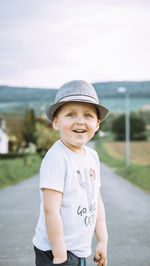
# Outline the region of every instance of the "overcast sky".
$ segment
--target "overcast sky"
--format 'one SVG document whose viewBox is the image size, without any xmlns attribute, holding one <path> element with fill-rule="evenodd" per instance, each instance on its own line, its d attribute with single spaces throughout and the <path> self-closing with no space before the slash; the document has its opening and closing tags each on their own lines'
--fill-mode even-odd
<svg viewBox="0 0 150 266">
<path fill-rule="evenodd" d="M 91 82 L 106 81 L 129 80 L 150 80 L 150 0 L 45 0 L 0 0 L 0 84 L 34 87 L 58 87 L 66 81 L 77 79 L 83 79 Z"/>
</svg>

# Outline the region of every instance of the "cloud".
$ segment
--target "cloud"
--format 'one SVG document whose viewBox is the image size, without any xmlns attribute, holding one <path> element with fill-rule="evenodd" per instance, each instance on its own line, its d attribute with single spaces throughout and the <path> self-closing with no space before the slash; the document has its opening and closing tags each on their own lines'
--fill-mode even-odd
<svg viewBox="0 0 150 266">
<path fill-rule="evenodd" d="M 43 87 L 58 86 L 65 81 L 77 78 L 82 78 L 91 81 L 118 80 L 138 80 L 150 79 L 150 75 L 148 72 L 150 65 L 150 54 L 149 50 L 150 44 L 150 8 L 149 1 L 112 1 L 86 0 L 79 1 L 67 0 L 25 1 L 14 0 L 13 5 L 11 0 L 0 1 L 1 18 L 1 22 L 0 26 L 1 32 L 0 40 L 1 44 L 0 61 L 1 74 L 0 83 L 4 83 L 12 85 L 45 86 Z"/>
</svg>

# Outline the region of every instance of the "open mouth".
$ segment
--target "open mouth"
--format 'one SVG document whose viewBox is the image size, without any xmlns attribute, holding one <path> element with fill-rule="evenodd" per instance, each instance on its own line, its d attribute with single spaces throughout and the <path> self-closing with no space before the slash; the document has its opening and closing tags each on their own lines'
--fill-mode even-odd
<svg viewBox="0 0 150 266">
<path fill-rule="evenodd" d="M 73 132 L 78 133 L 85 133 L 87 131 L 85 130 L 73 130 Z"/>
</svg>

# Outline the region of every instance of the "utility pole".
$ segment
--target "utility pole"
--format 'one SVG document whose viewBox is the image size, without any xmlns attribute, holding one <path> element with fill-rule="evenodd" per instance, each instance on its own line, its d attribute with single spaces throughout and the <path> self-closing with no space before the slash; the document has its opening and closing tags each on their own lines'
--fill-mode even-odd
<svg viewBox="0 0 150 266">
<path fill-rule="evenodd" d="M 125 115 L 125 133 L 126 149 L 126 166 L 128 167 L 130 164 L 130 117 L 129 102 L 129 92 L 125 89 L 127 88 L 121 87 L 119 87 L 118 90 L 119 93 L 125 93 L 125 106 L 126 104 L 125 110 L 126 108 Z"/>
</svg>

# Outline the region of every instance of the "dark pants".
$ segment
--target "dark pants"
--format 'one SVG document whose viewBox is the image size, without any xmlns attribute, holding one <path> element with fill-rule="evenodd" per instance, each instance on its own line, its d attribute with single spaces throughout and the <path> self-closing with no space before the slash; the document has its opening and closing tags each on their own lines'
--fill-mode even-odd
<svg viewBox="0 0 150 266">
<path fill-rule="evenodd" d="M 45 251 L 43 251 L 39 249 L 34 246 L 35 256 L 35 265 L 38 266 L 50 266 L 54 265 L 71 266 L 86 266 L 86 260 L 82 258 L 80 258 L 76 256 L 69 251 L 67 251 L 67 261 L 64 262 L 59 264 L 53 264 L 53 255 L 51 250 Z"/>
</svg>

